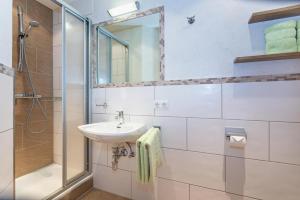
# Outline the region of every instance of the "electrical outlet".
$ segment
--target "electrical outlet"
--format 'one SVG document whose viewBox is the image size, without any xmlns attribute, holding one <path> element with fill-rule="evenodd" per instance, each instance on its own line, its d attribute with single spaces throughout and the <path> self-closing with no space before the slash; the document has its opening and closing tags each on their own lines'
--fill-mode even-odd
<svg viewBox="0 0 300 200">
<path fill-rule="evenodd" d="M 155 100 L 154 103 L 155 108 L 159 109 L 160 108 L 167 108 L 168 106 L 168 100 Z"/>
</svg>

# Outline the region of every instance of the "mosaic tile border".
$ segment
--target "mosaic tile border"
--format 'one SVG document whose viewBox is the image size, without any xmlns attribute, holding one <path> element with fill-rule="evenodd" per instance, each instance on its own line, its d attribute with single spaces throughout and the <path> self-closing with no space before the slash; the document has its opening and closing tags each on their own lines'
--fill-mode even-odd
<svg viewBox="0 0 300 200">
<path fill-rule="evenodd" d="M 135 13 L 128 15 L 113 18 L 113 19 L 95 24 L 93 25 L 92 30 L 92 48 L 91 52 L 92 52 L 91 60 L 92 70 L 93 74 L 92 75 L 93 79 L 92 84 L 94 87 L 98 87 L 97 82 L 97 56 L 96 58 L 97 52 L 97 34 L 96 27 L 99 26 L 103 26 L 128 20 L 146 16 L 159 13 L 160 15 L 160 36 L 159 40 L 160 50 L 160 68 L 159 81 L 163 81 L 165 78 L 165 41 L 164 37 L 165 23 L 165 19 L 164 6 L 154 8 L 144 11 Z"/>
<path fill-rule="evenodd" d="M 14 73 L 15 75 L 14 70 L 14 69 L 10 67 L 3 65 L 5 64 L 0 63 L 0 73 L 3 74 L 13 77 L 14 77 Z"/>
<path fill-rule="evenodd" d="M 269 75 L 248 76 L 234 77 L 225 77 L 217 78 L 195 79 L 177 80 L 155 81 L 146 82 L 134 83 L 130 83 L 106 84 L 98 85 L 93 88 L 107 88 L 128 87 L 132 87 L 153 86 L 159 86 L 180 85 L 188 85 L 209 84 L 214 84 L 233 83 L 237 83 L 258 82 L 283 81 L 287 81 L 300 80 L 300 73 L 294 73 L 296 74 L 291 74 Z"/>
</svg>

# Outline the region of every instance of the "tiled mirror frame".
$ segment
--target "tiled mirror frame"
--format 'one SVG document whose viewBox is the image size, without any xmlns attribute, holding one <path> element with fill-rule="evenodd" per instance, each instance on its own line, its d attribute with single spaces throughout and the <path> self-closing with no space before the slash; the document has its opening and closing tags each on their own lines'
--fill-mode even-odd
<svg viewBox="0 0 300 200">
<path fill-rule="evenodd" d="M 156 82 L 160 82 L 164 81 L 165 77 L 165 59 L 164 46 L 165 42 L 164 37 L 164 8 L 165 7 L 162 6 L 158 7 L 135 13 L 128 15 L 113 18 L 113 19 L 95 24 L 92 27 L 92 64 L 91 62 L 93 70 L 92 71 L 93 83 L 92 83 L 94 88 L 101 87 L 99 88 L 108 87 L 124 87 L 130 85 L 130 86 L 145 85 L 149 84 Z M 96 27 L 108 25 L 133 19 L 143 17 L 154 14 L 156 14 L 158 13 L 160 14 L 159 25 L 160 23 L 159 33 L 160 31 L 159 38 L 160 60 L 160 69 L 159 80 L 157 81 L 131 83 L 130 82 L 118 83 L 98 84 L 97 81 L 97 40 L 97 34 Z"/>
</svg>

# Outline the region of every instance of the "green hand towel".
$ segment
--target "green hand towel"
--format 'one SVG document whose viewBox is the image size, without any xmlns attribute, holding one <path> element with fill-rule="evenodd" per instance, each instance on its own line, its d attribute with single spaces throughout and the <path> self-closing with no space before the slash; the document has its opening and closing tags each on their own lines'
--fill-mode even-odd
<svg viewBox="0 0 300 200">
<path fill-rule="evenodd" d="M 153 180 L 153 179 L 156 175 L 157 169 L 161 162 L 161 155 L 159 129 L 155 128 L 151 128 L 150 130 L 146 132 L 143 136 L 138 139 L 136 145 L 137 151 L 138 173 L 138 177 L 139 181 L 143 183 L 147 183 Z"/>
<path fill-rule="evenodd" d="M 296 38 L 286 38 L 288 39 L 284 39 L 276 41 L 271 41 L 266 43 L 266 53 L 269 54 L 283 53 L 296 52 L 298 51 Z"/>
<path fill-rule="evenodd" d="M 160 136 L 159 132 L 160 133 L 159 129 L 155 128 L 153 128 L 149 136 L 145 142 L 147 153 L 148 159 L 145 161 L 148 161 L 149 165 L 144 169 L 148 170 L 146 172 L 146 179 L 147 177 L 149 178 L 145 180 L 149 182 L 153 180 L 157 173 L 157 169 L 158 167 L 161 163 L 161 153 Z"/>
<path fill-rule="evenodd" d="M 145 172 L 144 168 L 145 164 L 144 158 L 145 152 L 145 142 L 144 142 L 149 135 L 147 130 L 147 133 L 146 133 L 139 138 L 136 143 L 136 147 L 138 170 L 138 179 L 141 181 L 139 182 L 145 183 Z"/>
<path fill-rule="evenodd" d="M 296 22 L 295 20 L 291 20 L 289 21 L 278 23 L 269 27 L 265 29 L 265 34 L 266 34 L 273 31 L 283 29 L 296 28 L 297 23 Z"/>
<path fill-rule="evenodd" d="M 297 33 L 295 28 L 291 28 L 287 29 L 284 29 L 272 31 L 266 34 L 265 33 L 265 38 L 267 42 L 271 41 L 284 39 L 287 38 L 296 38 L 296 35 Z"/>
</svg>

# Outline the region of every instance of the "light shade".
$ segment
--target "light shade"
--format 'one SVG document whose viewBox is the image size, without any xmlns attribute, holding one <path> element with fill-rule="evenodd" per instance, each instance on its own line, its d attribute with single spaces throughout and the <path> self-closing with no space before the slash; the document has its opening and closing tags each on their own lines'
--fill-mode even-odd
<svg viewBox="0 0 300 200">
<path fill-rule="evenodd" d="M 139 10 L 139 3 L 140 2 L 136 1 L 134 2 L 120 6 L 113 8 L 109 10 L 108 11 L 109 14 L 113 17 L 121 15 L 132 12 L 138 10 Z"/>
</svg>

